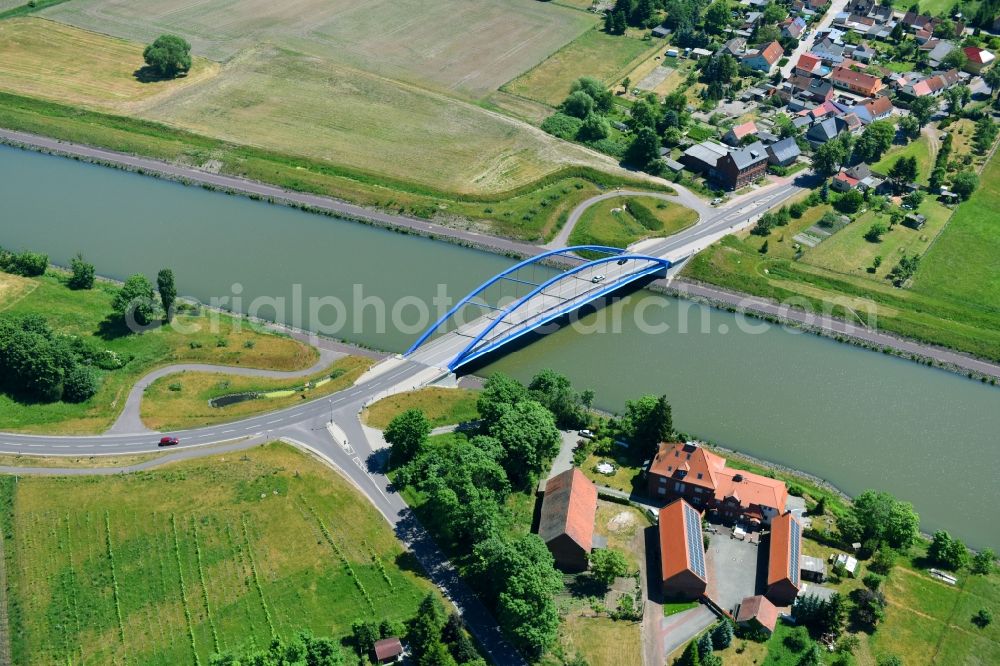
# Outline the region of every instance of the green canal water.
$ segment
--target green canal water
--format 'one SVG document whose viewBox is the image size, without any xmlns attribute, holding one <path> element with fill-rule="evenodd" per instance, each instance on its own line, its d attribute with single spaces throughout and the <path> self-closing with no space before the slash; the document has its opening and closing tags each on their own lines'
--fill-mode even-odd
<svg viewBox="0 0 1000 666">
<path fill-rule="evenodd" d="M 992 517 L 1000 499 L 1000 390 L 949 373 L 685 302 L 641 291 L 509 355 L 487 367 L 525 379 L 545 366 L 568 374 L 577 386 L 594 388 L 600 408 L 620 410 L 626 399 L 648 392 L 668 394 L 678 428 L 702 438 L 825 478 L 852 495 L 874 486 L 914 502 L 926 531 L 944 527 L 975 545 L 1000 546 L 1000 525 Z M 285 312 L 264 306 L 257 313 L 297 325 L 310 324 L 308 298 L 337 299 L 342 306 L 341 338 L 399 352 L 416 338 L 418 303 L 429 303 L 441 287 L 454 299 L 511 263 L 510 259 L 447 244 L 60 158 L 0 147 L 0 246 L 47 252 L 53 262 L 65 264 L 78 250 L 96 264 L 99 273 L 120 279 L 137 271 L 152 276 L 164 265 L 175 269 L 180 293 L 208 302 L 214 297 L 239 296 L 241 310 L 257 297 L 286 298 Z M 332 324 L 339 314 L 335 305 L 320 306 L 321 324 Z M 393 328 L 392 306 L 399 306 L 400 326 Z M 386 326 L 380 327 L 379 301 L 385 303 Z"/>
</svg>

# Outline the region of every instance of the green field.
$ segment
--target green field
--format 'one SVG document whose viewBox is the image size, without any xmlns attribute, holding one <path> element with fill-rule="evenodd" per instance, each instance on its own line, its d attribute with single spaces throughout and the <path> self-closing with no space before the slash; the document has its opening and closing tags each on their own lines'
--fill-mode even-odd
<svg viewBox="0 0 1000 666">
<path fill-rule="evenodd" d="M 275 3 L 268 0 L 243 0 L 237 8 L 225 0 L 191 3 L 184 0 L 168 0 L 158 3 L 123 3 L 117 0 L 75 0 L 41 12 L 45 17 L 98 32 L 147 44 L 161 33 L 179 34 L 192 43 L 194 52 L 217 61 L 228 61 L 242 51 L 267 43 L 397 80 L 417 82 L 442 90 L 457 89 L 472 95 L 483 95 L 536 64 L 596 23 L 594 15 L 531 0 L 439 0 L 429 3 L 418 0 L 375 0 L 361 4 L 343 0 L 306 0 L 295 3 Z"/>
<path fill-rule="evenodd" d="M 585 245 L 590 244 L 624 248 L 634 243 L 648 238 L 672 235 L 694 224 L 699 219 L 696 212 L 683 206 L 650 197 L 617 197 L 599 202 L 591 207 L 580 217 L 569 238 L 570 245 Z"/>
<path fill-rule="evenodd" d="M 427 387 L 414 391 L 396 394 L 382 399 L 366 408 L 363 415 L 364 422 L 375 428 L 384 429 L 395 416 L 409 409 L 420 409 L 434 427 L 464 423 L 478 419 L 477 400 L 480 392 L 469 389 L 452 389 L 436 387 Z"/>
<path fill-rule="evenodd" d="M 100 391 L 85 403 L 22 404 L 0 393 L 0 429 L 64 434 L 101 432 L 113 423 L 130 389 L 139 378 L 157 366 L 187 361 L 281 370 L 296 370 L 310 367 L 318 357 L 315 350 L 289 338 L 260 332 L 250 323 L 215 313 L 177 315 L 177 321 L 182 327 L 165 326 L 139 334 L 123 334 L 112 314 L 111 301 L 118 288 L 109 283 L 98 282 L 93 290 L 73 291 L 64 286 L 65 274 L 52 271 L 45 276 L 28 280 L 0 273 L 0 285 L 14 285 L 0 291 L 0 310 L 16 315 L 41 314 L 57 332 L 82 336 L 130 361 L 121 369 L 104 372 Z M 181 329 L 195 331 L 182 334 Z M 25 284 L 34 285 L 29 291 Z"/>
<path fill-rule="evenodd" d="M 291 379 L 277 379 L 203 372 L 182 372 L 157 379 L 144 390 L 141 406 L 141 419 L 149 429 L 162 431 L 179 430 L 226 422 L 291 406 L 305 399 L 312 400 L 347 388 L 374 363 L 371 359 L 355 356 L 348 356 L 338 360 L 323 370 L 306 377 Z M 283 394 L 260 399 L 246 401 L 218 408 L 211 406 L 208 401 L 226 395 L 250 392 L 264 393 L 277 392 Z M 315 383 L 315 387 L 302 391 L 298 390 L 307 382 Z"/>
<path fill-rule="evenodd" d="M 284 444 L 271 444 L 245 453 L 174 464 L 160 471 L 104 478 L 4 478 L 4 528 L 8 535 L 6 550 L 14 664 L 121 663 L 171 666 L 206 662 L 213 651 L 265 648 L 273 636 L 292 637 L 303 628 L 321 636 L 345 636 L 354 620 L 408 619 L 432 585 L 422 579 L 381 515 L 345 480 L 310 457 Z"/>
<path fill-rule="evenodd" d="M 584 33 L 540 64 L 503 86 L 502 90 L 553 106 L 559 105 L 568 94 L 571 83 L 578 78 L 585 76 L 593 77 L 609 85 L 628 73 L 637 63 L 649 55 L 658 45 L 632 37 L 609 35 L 597 27 Z"/>
<path fill-rule="evenodd" d="M 916 292 L 971 305 L 977 309 L 996 314 L 1000 308 L 1000 220 L 997 215 L 1000 210 L 1000 161 L 994 158 L 980 176 L 980 189 L 966 202 L 960 205 L 948 227 L 927 253 L 916 275 L 913 288 Z"/>
</svg>

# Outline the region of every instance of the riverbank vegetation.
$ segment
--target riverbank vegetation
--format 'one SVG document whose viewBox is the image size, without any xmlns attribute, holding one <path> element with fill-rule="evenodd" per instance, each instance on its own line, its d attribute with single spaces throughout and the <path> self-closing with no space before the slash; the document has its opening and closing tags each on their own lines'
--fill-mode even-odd
<svg viewBox="0 0 1000 666">
<path fill-rule="evenodd" d="M 692 226 L 698 219 L 698 213 L 681 205 L 650 197 L 617 197 L 597 203 L 586 210 L 569 236 L 569 245 L 598 245 L 625 248 L 632 244 L 649 238 L 670 236 Z"/>
<path fill-rule="evenodd" d="M 76 362 L 97 384 L 96 393 L 76 403 L 63 400 L 44 402 L 17 391 L 0 393 L 0 429 L 53 434 L 97 433 L 107 429 L 121 410 L 128 392 L 137 380 L 155 367 L 178 362 L 198 362 L 277 370 L 295 370 L 307 368 L 318 358 L 314 349 L 289 338 L 270 333 L 244 320 L 198 308 L 184 308 L 171 324 L 157 325 L 142 333 L 132 333 L 122 326 L 120 317 L 113 306 L 120 287 L 105 281 L 96 281 L 91 289 L 72 290 L 68 285 L 71 275 L 59 270 L 50 270 L 42 276 L 25 278 L 0 272 L 0 311 L 4 320 L 43 323 L 56 339 L 65 341 L 71 348 Z M 56 372 L 56 383 L 65 391 L 65 372 Z"/>
<path fill-rule="evenodd" d="M 108 477 L 1 477 L 13 662 L 38 664 L 107 663 L 127 659 L 144 664 L 206 663 L 215 652 L 242 654 L 267 648 L 273 638 L 291 640 L 302 630 L 343 641 L 345 660 L 353 650 L 350 638 L 354 622 L 402 622 L 413 618 L 432 587 L 375 508 L 343 477 L 289 446 L 276 443 L 243 452 L 178 463 L 158 471 Z"/>
<path fill-rule="evenodd" d="M 311 400 L 340 391 L 351 386 L 373 363 L 371 359 L 354 356 L 349 356 L 338 360 L 323 370 L 301 378 L 269 378 L 220 373 L 189 371 L 160 377 L 144 390 L 141 406 L 141 419 L 148 428 L 161 431 L 180 430 L 222 423 L 291 406 L 305 400 Z M 218 407 L 209 402 L 219 397 L 249 394 L 259 397 Z"/>
</svg>

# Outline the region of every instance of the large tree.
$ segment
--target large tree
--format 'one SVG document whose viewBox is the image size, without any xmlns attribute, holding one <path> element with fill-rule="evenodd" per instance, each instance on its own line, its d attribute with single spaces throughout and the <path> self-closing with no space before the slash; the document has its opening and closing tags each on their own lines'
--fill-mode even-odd
<svg viewBox="0 0 1000 666">
<path fill-rule="evenodd" d="M 626 151 L 626 161 L 635 166 L 644 170 L 650 169 L 660 157 L 659 152 L 661 146 L 659 138 L 655 130 L 649 127 L 641 127 L 636 133 L 635 137 Z"/>
<path fill-rule="evenodd" d="M 918 121 L 920 128 L 926 124 L 937 109 L 938 105 L 937 98 L 927 95 L 915 98 L 910 104 L 910 111 L 913 116 Z"/>
<path fill-rule="evenodd" d="M 429 421 L 420 409 L 409 409 L 394 417 L 390 422 L 383 433 L 386 441 L 391 447 L 391 464 L 396 467 L 406 464 L 417 456 L 423 448 L 432 429 Z"/>
<path fill-rule="evenodd" d="M 604 548 L 594 550 L 590 557 L 590 572 L 595 579 L 608 586 L 612 584 L 617 577 L 625 576 L 628 572 L 628 563 L 624 555 L 620 551 Z"/>
<path fill-rule="evenodd" d="M 166 78 L 172 78 L 189 71 L 192 63 L 190 52 L 191 47 L 189 43 L 180 36 L 166 34 L 160 36 L 151 44 L 146 47 L 143 53 L 144 60 L 149 67 L 160 76 Z"/>
<path fill-rule="evenodd" d="M 484 430 L 488 432 L 506 410 L 515 404 L 530 397 L 527 388 L 515 379 L 501 372 L 497 372 L 491 375 L 486 381 L 477 401 L 477 408 Z"/>
<path fill-rule="evenodd" d="M 847 157 L 848 152 L 843 142 L 837 140 L 833 140 L 820 145 L 816 150 L 813 156 L 813 167 L 816 173 L 821 176 L 827 177 L 837 173 Z"/>
<path fill-rule="evenodd" d="M 148 278 L 141 274 L 134 274 L 128 278 L 116 294 L 112 302 L 112 306 L 115 312 L 122 316 L 125 324 L 130 327 L 133 323 L 142 326 L 146 326 L 152 321 L 156 311 L 156 302 L 153 287 Z"/>
<path fill-rule="evenodd" d="M 159 293 L 162 307 L 163 308 L 165 320 L 169 322 L 173 316 L 174 306 L 177 296 L 177 291 L 173 271 L 167 267 L 159 271 L 157 277 L 157 289 Z"/>
<path fill-rule="evenodd" d="M 490 435 L 502 443 L 504 450 L 503 465 L 512 483 L 518 488 L 527 488 L 546 463 L 558 452 L 561 439 L 553 417 L 552 413 L 541 404 L 533 400 L 523 400 L 506 409 L 490 430 Z"/>
<path fill-rule="evenodd" d="M 720 34 L 728 27 L 732 18 L 731 11 L 728 0 L 715 0 L 705 11 L 703 19 L 705 32 L 715 35 Z"/>
<path fill-rule="evenodd" d="M 672 409 L 665 396 L 646 395 L 634 401 L 627 401 L 626 410 L 621 422 L 624 435 L 633 443 L 645 451 L 655 452 L 660 442 L 667 441 L 673 437 Z"/>
<path fill-rule="evenodd" d="M 889 121 L 874 121 L 866 127 L 854 146 L 854 156 L 860 161 L 871 163 L 877 162 L 886 150 L 891 147 L 895 134 L 895 129 Z"/>
<path fill-rule="evenodd" d="M 582 428 L 587 425 L 588 417 L 583 404 L 583 397 L 574 391 L 569 379 L 565 376 L 550 369 L 544 369 L 533 377 L 528 386 L 532 398 L 536 400 L 552 412 L 559 428 L 572 429 Z"/>
</svg>

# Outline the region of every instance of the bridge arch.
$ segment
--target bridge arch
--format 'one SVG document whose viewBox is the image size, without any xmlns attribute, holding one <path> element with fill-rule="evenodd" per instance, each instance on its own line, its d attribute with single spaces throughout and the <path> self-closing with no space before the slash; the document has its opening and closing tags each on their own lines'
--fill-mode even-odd
<svg viewBox="0 0 1000 666">
<path fill-rule="evenodd" d="M 619 248 L 586 245 L 570 247 L 546 252 L 520 262 L 484 282 L 459 301 L 420 336 L 406 352 L 408 356 L 414 355 L 435 332 L 464 307 L 470 304 L 486 308 L 498 314 L 478 318 L 464 330 L 452 332 L 468 341 L 447 362 L 448 369 L 453 371 L 540 327 L 632 282 L 660 273 L 664 274 L 673 263 L 663 258 L 631 253 Z M 537 284 L 511 277 L 525 267 L 540 263 L 553 256 L 562 256 L 581 262 Z M 525 294 L 503 309 L 475 300 L 491 286 L 504 280 L 510 280 L 533 287 Z M 598 259 L 586 260 L 576 253 L 606 254 Z"/>
</svg>

